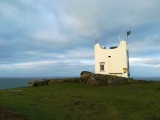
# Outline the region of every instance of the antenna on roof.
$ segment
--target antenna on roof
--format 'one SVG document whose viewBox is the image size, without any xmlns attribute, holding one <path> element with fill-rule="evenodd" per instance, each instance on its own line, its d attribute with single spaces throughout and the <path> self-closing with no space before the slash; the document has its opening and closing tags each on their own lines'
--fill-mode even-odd
<svg viewBox="0 0 160 120">
<path fill-rule="evenodd" d="M 99 33 L 97 33 L 96 37 L 95 35 L 96 43 L 98 43 L 98 41 Z"/>
</svg>

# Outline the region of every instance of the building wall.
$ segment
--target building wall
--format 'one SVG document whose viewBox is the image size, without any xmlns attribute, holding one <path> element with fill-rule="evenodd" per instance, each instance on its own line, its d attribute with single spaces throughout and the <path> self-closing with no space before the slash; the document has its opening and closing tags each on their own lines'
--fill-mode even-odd
<svg viewBox="0 0 160 120">
<path fill-rule="evenodd" d="M 128 57 L 127 56 L 127 46 L 126 41 L 122 40 L 124 41 L 121 41 L 119 46 L 117 48 L 111 49 L 105 49 L 101 47 L 99 43 L 95 44 L 95 73 L 104 74 L 108 74 L 120 76 L 129 78 L 128 77 L 128 72 L 127 70 L 126 73 L 123 71 L 123 68 L 127 68 L 128 71 L 128 59 L 127 61 Z M 104 71 L 100 71 L 100 64 L 104 64 Z"/>
</svg>

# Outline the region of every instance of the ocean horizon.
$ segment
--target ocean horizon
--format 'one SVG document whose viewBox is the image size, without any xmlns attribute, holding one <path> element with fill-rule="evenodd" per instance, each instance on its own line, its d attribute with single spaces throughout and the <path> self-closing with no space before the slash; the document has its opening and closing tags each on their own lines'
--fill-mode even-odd
<svg viewBox="0 0 160 120">
<path fill-rule="evenodd" d="M 152 76 L 154 77 L 150 76 L 132 76 L 134 77 L 130 77 L 136 80 L 141 80 L 154 81 L 160 81 L 160 76 Z"/>
<path fill-rule="evenodd" d="M 31 82 L 37 80 L 45 79 L 49 79 L 54 78 L 52 79 L 57 78 L 74 78 L 72 77 L 36 77 L 32 78 L 0 78 L 0 90 L 4 89 L 8 89 L 22 87 L 29 87 L 28 81 L 29 82 Z M 134 77 L 130 77 L 136 80 L 140 80 L 155 81 L 160 81 L 160 77 L 152 77 L 148 76 L 150 77 L 144 76 L 146 77 L 140 76 L 136 76 Z"/>
<path fill-rule="evenodd" d="M 11 77 L 7 78 L 3 77 L 5 78 L 0 78 L 0 90 L 5 89 L 9 89 L 21 87 L 29 87 L 29 86 L 28 82 L 31 82 L 37 80 L 48 79 L 63 78 L 70 78 L 68 77 L 31 77 L 33 78 L 29 77 L 24 78 L 18 77 L 12 77 L 14 78 Z"/>
</svg>

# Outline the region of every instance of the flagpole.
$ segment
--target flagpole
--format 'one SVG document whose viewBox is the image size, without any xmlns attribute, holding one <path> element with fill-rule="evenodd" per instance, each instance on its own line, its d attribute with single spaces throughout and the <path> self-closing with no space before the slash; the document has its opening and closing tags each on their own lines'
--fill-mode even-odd
<svg viewBox="0 0 160 120">
<path fill-rule="evenodd" d="M 129 51 L 128 40 L 128 36 L 129 36 L 131 31 L 127 31 L 126 34 L 127 47 L 127 54 L 128 60 L 127 58 L 128 66 L 128 77 L 130 77 L 130 73 L 129 60 Z"/>
<path fill-rule="evenodd" d="M 95 35 L 96 43 L 97 44 L 98 43 L 98 39 L 99 35 L 98 32 L 96 36 Z"/>
</svg>

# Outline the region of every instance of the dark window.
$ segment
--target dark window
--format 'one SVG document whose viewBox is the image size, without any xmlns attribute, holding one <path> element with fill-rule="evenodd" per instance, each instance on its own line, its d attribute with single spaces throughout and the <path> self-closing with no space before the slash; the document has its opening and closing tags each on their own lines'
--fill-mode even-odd
<svg viewBox="0 0 160 120">
<path fill-rule="evenodd" d="M 104 65 L 100 65 L 100 71 L 104 71 Z"/>
<path fill-rule="evenodd" d="M 100 71 L 104 71 L 104 68 L 105 62 L 100 62 Z"/>
<path fill-rule="evenodd" d="M 114 49 L 118 47 L 119 46 L 113 46 L 115 47 L 110 47 L 110 49 Z"/>
</svg>

